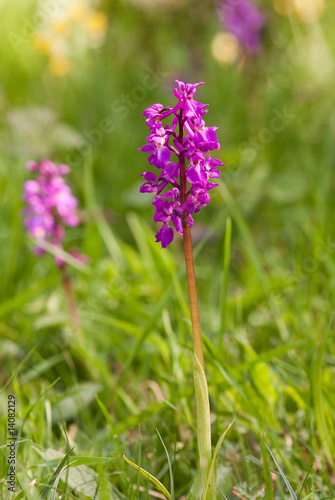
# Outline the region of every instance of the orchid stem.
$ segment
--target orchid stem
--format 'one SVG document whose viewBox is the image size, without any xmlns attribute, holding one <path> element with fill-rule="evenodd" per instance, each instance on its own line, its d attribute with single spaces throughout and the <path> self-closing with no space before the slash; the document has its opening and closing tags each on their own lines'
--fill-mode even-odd
<svg viewBox="0 0 335 500">
<path fill-rule="evenodd" d="M 200 321 L 198 302 L 194 266 L 191 232 L 190 221 L 190 217 L 185 213 L 182 220 L 183 230 L 183 236 L 186 271 L 190 308 L 192 329 L 194 349 L 196 355 L 203 369 L 205 371 Z M 179 156 L 180 178 L 180 197 L 182 206 L 187 201 L 187 184 L 185 164 L 185 158 L 182 154 Z M 179 118 L 179 141 L 181 145 L 183 142 L 183 120 L 181 112 Z"/>
<path fill-rule="evenodd" d="M 65 266 L 61 266 L 60 270 L 62 278 L 62 283 L 67 303 L 70 318 L 73 328 L 75 334 L 76 344 L 75 348 L 83 364 L 89 375 L 93 380 L 97 380 L 99 376 L 99 372 L 91 361 L 92 357 L 90 356 L 87 341 L 85 338 L 84 333 L 81 327 L 81 319 L 78 312 L 77 306 L 70 276 L 68 274 Z"/>
<path fill-rule="evenodd" d="M 203 350 L 199 312 L 195 276 L 192 245 L 191 234 L 191 228 L 188 226 L 183 228 L 183 236 L 186 271 L 188 289 L 190 308 L 192 329 L 194 349 L 196 355 L 204 371 L 205 370 Z"/>
<path fill-rule="evenodd" d="M 71 321 L 75 329 L 79 341 L 81 336 L 81 332 L 80 325 L 81 321 L 78 313 L 77 306 L 72 286 L 71 280 L 66 270 L 65 266 L 61 266 L 60 268 L 62 279 L 63 288 L 65 293 L 69 314 Z"/>
<path fill-rule="evenodd" d="M 201 475 L 202 481 L 202 500 L 215 500 L 215 492 L 210 496 L 206 496 L 206 485 L 210 468 L 211 458 L 211 429 L 210 412 L 207 382 L 205 374 L 205 370 L 202 339 L 195 275 L 191 233 L 190 217 L 185 210 L 182 219 L 184 251 L 191 319 L 194 351 L 195 355 L 194 360 L 193 371 L 196 401 L 197 427 L 198 445 Z M 184 154 L 179 154 L 180 180 L 180 196 L 181 204 L 184 205 L 187 199 L 187 183 Z M 183 122 L 182 115 L 180 112 L 179 119 L 179 143 L 183 144 Z"/>
</svg>

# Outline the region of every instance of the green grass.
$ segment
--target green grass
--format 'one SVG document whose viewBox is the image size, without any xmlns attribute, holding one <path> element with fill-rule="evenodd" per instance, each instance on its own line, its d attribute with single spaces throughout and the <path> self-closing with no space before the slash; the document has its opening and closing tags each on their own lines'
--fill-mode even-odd
<svg viewBox="0 0 335 500">
<path fill-rule="evenodd" d="M 54 499 L 58 498 L 149 499 L 152 486 L 124 461 L 123 454 L 157 478 L 176 499 L 186 498 L 196 478 L 198 464 L 192 376 L 192 341 L 181 239 L 163 252 L 155 242 L 151 196 L 138 195 L 139 174 L 147 168 L 145 155 L 136 151 L 144 143 L 147 132 L 141 111 L 155 101 L 170 105 L 174 78 L 207 82 L 199 91 L 199 100 L 210 104 L 207 123 L 219 126 L 220 158 L 227 164 L 211 203 L 197 219 L 193 232 L 196 271 L 212 417 L 212 443 L 216 443 L 233 418 L 234 424 L 227 434 L 218 457 L 218 498 L 235 499 L 298 500 L 335 498 L 335 402 L 334 281 L 335 277 L 334 170 L 333 68 L 327 69 L 327 55 L 312 57 L 309 46 L 313 42 L 321 54 L 335 55 L 334 4 L 326 1 L 326 14 L 319 23 L 310 25 L 276 15 L 271 2 L 262 2 L 269 16 L 264 50 L 257 60 L 247 61 L 243 68 L 219 66 L 210 55 L 210 42 L 220 28 L 213 8 L 201 3 L 163 13 L 139 8 L 118 1 L 101 4 L 110 19 L 105 45 L 82 55 L 69 75 L 58 80 L 47 72 L 47 60 L 28 43 L 16 54 L 6 35 L 1 46 L 0 129 L 0 377 L 0 499 Z M 127 116 L 74 168 L 68 179 L 80 201 L 83 223 L 67 233 L 66 247 L 76 246 L 92 259 L 85 269 L 68 265 L 82 322 L 82 340 L 70 322 L 60 276 L 50 254 L 37 259 L 22 227 L 22 183 L 29 177 L 23 163 L 38 154 L 38 147 L 59 162 L 75 151 L 67 142 L 56 144 L 39 126 L 29 107 L 45 107 L 56 112 L 58 125 L 65 125 L 80 136 L 111 115 L 111 103 L 142 83 L 148 67 L 164 73 L 159 86 L 147 92 L 143 101 L 130 108 Z M 11 494 L 2 480 L 8 473 L 7 395 L 15 394 L 17 431 L 16 492 Z M 19 32 L 21 18 L 32 18 L 34 2 L 13 4 L 0 3 L 4 33 Z M 258 140 L 261 129 L 268 128 L 276 113 L 285 111 L 292 116 L 266 145 Z M 10 121 L 10 113 L 25 111 L 18 121 Z"/>
</svg>

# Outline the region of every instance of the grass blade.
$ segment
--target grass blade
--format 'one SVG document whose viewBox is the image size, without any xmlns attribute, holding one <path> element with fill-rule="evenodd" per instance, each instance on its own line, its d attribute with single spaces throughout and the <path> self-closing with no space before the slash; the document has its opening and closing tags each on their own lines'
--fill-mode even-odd
<svg viewBox="0 0 335 500">
<path fill-rule="evenodd" d="M 71 464 L 68 466 L 75 467 L 81 465 L 92 465 L 103 464 L 111 461 L 113 459 L 110 457 L 91 457 L 75 456 L 71 456 L 71 460 L 72 460 Z M 31 467 L 55 467 L 59 464 L 59 460 L 60 459 L 56 458 L 55 459 L 51 459 L 39 464 L 32 465 Z"/>
<path fill-rule="evenodd" d="M 174 500 L 174 480 L 172 470 L 171 462 L 167 449 L 163 440 L 157 428 L 156 431 L 161 441 L 165 451 L 167 458 L 169 467 L 170 479 L 171 498 L 171 500 Z"/>
<path fill-rule="evenodd" d="M 57 469 L 55 471 L 52 475 L 48 483 L 48 485 L 44 486 L 40 494 L 41 498 L 44 499 L 48 494 L 51 488 L 55 487 L 56 481 L 58 486 L 58 484 L 60 475 L 66 467 L 66 463 L 70 455 L 74 448 L 73 446 L 66 454 L 58 463 Z"/>
<path fill-rule="evenodd" d="M 170 494 L 161 482 L 148 472 L 131 461 L 124 455 L 123 456 L 124 460 L 144 477 L 145 479 L 150 481 L 150 482 L 157 490 L 158 491 L 164 495 L 167 500 L 172 500 Z"/>
<path fill-rule="evenodd" d="M 224 241 L 223 267 L 223 274 L 221 286 L 221 300 L 220 309 L 221 313 L 220 324 L 220 351 L 222 351 L 223 342 L 223 338 L 226 327 L 226 321 L 227 299 L 228 277 L 229 272 L 230 258 L 231 237 L 232 233 L 232 222 L 230 217 L 227 217 L 226 225 L 226 229 Z"/>
<path fill-rule="evenodd" d="M 288 489 L 288 490 L 291 495 L 293 500 L 298 500 L 298 499 L 290 484 L 288 480 L 272 452 L 266 443 L 265 444 L 265 445 L 269 452 L 273 460 L 274 461 L 279 472 Z"/>
</svg>

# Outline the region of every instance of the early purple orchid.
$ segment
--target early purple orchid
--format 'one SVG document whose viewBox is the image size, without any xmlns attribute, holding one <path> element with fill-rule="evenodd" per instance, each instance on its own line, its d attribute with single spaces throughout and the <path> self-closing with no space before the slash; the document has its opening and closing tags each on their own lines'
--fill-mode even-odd
<svg viewBox="0 0 335 500">
<path fill-rule="evenodd" d="M 66 165 L 57 166 L 48 159 L 44 159 L 40 162 L 28 162 L 27 167 L 30 171 L 35 171 L 39 174 L 36 180 L 29 180 L 24 183 L 24 194 L 23 198 L 27 205 L 23 212 L 25 219 L 25 224 L 29 236 L 37 239 L 37 245 L 36 250 L 38 255 L 44 254 L 44 250 L 41 244 L 43 241 L 47 241 L 62 249 L 65 230 L 64 226 L 76 226 L 80 223 L 76 213 L 77 203 L 77 199 L 72 195 L 71 190 L 62 177 L 68 173 L 71 169 Z M 56 256 L 55 261 L 58 266 L 63 267 L 64 261 Z M 82 261 L 81 256 L 74 250 L 69 252 L 75 257 Z"/>
<path fill-rule="evenodd" d="M 140 187 L 140 192 L 154 193 L 155 197 L 153 204 L 156 211 L 153 221 L 164 223 L 156 235 L 156 239 L 164 249 L 173 241 L 174 232 L 171 222 L 178 233 L 183 234 L 183 227 L 192 227 L 193 221 L 191 214 L 199 212 L 202 206 L 206 206 L 210 202 L 209 190 L 218 185 L 208 180 L 221 177 L 217 166 L 224 164 L 219 160 L 211 158 L 209 151 L 220 149 L 216 134 L 217 127 L 207 127 L 202 117 L 207 112 L 206 105 L 198 102 L 193 99 L 197 87 L 204 83 L 189 84 L 176 80 L 179 88 L 174 90 L 174 94 L 178 101 L 175 107 L 163 108 L 162 104 L 154 104 L 145 110 L 143 114 L 151 133 L 147 138 L 147 144 L 139 150 L 149 153 L 148 162 L 159 170 L 158 176 L 147 170 L 142 175 L 146 182 Z M 162 121 L 172 115 L 172 124 L 164 127 Z M 175 155 L 177 162 L 171 161 L 171 154 Z M 165 187 L 173 188 L 164 192 Z M 179 124 L 179 132 L 175 131 Z M 186 168 L 186 159 L 189 165 Z"/>
<path fill-rule="evenodd" d="M 226 27 L 228 31 L 236 37 L 244 48 L 251 54 L 258 52 L 261 46 L 260 32 L 265 23 L 265 17 L 259 9 L 254 4 L 251 0 L 223 0 L 219 6 L 219 16 L 222 22 Z"/>
</svg>

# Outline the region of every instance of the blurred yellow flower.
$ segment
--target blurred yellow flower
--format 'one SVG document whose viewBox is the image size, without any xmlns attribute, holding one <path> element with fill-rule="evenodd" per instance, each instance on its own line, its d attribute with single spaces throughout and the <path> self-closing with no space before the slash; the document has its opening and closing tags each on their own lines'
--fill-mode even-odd
<svg viewBox="0 0 335 500">
<path fill-rule="evenodd" d="M 85 26 L 88 33 L 94 36 L 103 36 L 107 30 L 107 26 L 108 22 L 107 17 L 103 12 L 99 11 L 91 11 L 87 16 L 85 20 Z"/>
<path fill-rule="evenodd" d="M 233 64 L 237 59 L 240 52 L 240 46 L 238 41 L 236 37 L 229 33 L 223 32 L 219 32 L 213 39 L 211 45 L 211 51 L 214 58 L 221 64 Z"/>
<path fill-rule="evenodd" d="M 296 15 L 300 21 L 312 23 L 319 20 L 323 14 L 324 10 L 324 0 L 273 0 L 273 4 L 275 9 L 279 14 L 288 16 L 292 15 Z"/>
<path fill-rule="evenodd" d="M 87 9 L 86 5 L 82 4 L 75 4 L 72 8 L 70 12 L 70 16 L 74 21 L 78 22 L 82 21 L 85 17 L 87 13 L 88 9 Z"/>
<path fill-rule="evenodd" d="M 312 23 L 318 21 L 322 17 L 324 10 L 324 0 L 294 0 L 294 6 L 295 12 L 299 19 L 304 22 L 308 22 Z"/>
<path fill-rule="evenodd" d="M 67 58 L 57 57 L 51 59 L 49 65 L 49 69 L 52 74 L 56 76 L 63 76 L 69 73 L 71 68 L 71 64 L 69 60 Z"/>
<path fill-rule="evenodd" d="M 102 43 L 108 26 L 108 20 L 106 15 L 102 12 L 91 7 L 92 0 L 68 0 L 64 3 L 58 5 L 57 12 L 47 18 L 44 10 L 43 12 L 44 0 L 40 0 L 40 9 L 44 14 L 45 22 L 37 31 L 33 37 L 33 45 L 36 50 L 50 57 L 49 70 L 54 76 L 63 76 L 69 73 L 71 66 L 71 59 L 74 55 L 76 58 L 88 48 L 96 48 Z"/>
<path fill-rule="evenodd" d="M 44 54 L 49 55 L 51 54 L 52 43 L 50 39 L 44 34 L 40 33 L 34 36 L 32 41 L 34 48 L 38 51 Z"/>
<path fill-rule="evenodd" d="M 55 22 L 51 23 L 50 22 L 50 27 L 53 32 L 57 35 L 65 35 L 68 30 L 70 27 L 69 19 L 64 19 L 60 20 L 56 20 Z"/>
</svg>

